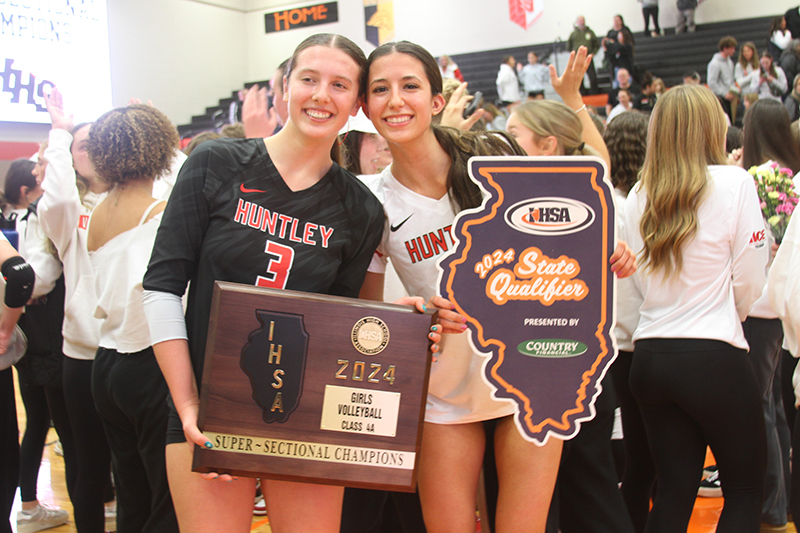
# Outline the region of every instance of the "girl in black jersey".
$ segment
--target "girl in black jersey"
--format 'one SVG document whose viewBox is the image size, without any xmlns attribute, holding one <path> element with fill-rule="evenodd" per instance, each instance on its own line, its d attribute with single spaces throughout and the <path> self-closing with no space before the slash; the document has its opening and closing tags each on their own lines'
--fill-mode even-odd
<svg viewBox="0 0 800 533">
<path fill-rule="evenodd" d="M 366 188 L 332 161 L 331 149 L 338 132 L 359 107 L 365 55 L 354 43 L 339 35 L 319 34 L 309 37 L 297 47 L 286 68 L 283 99 L 288 102 L 289 118 L 282 131 L 266 139 L 208 141 L 196 149 L 183 166 L 163 217 L 144 284 L 146 310 L 156 357 L 169 385 L 173 410 L 167 437 L 167 464 L 172 496 L 182 532 L 250 531 L 255 480 L 214 474 L 191 473 L 192 445 L 214 447 L 198 428 L 198 380 L 201 376 L 212 287 L 216 279 L 263 286 L 356 297 L 384 226 L 381 205 Z M 272 531 L 339 531 L 342 487 L 264 480 L 263 487 Z M 190 279 L 191 283 L 185 321 L 179 301 Z M 304 228 L 297 233 L 290 227 Z M 439 334 L 431 333 L 435 343 Z"/>
</svg>

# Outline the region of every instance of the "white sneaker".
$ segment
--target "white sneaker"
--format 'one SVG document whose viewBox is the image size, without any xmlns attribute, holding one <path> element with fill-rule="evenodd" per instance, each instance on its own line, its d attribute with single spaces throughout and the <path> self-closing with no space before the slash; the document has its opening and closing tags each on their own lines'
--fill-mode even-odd
<svg viewBox="0 0 800 533">
<path fill-rule="evenodd" d="M 52 509 L 41 504 L 39 504 L 35 509 L 27 511 L 19 511 L 17 514 L 17 529 L 18 533 L 34 533 L 42 530 L 60 526 L 67 523 L 69 515 L 66 510 L 58 509 Z"/>
<path fill-rule="evenodd" d="M 106 532 L 116 532 L 117 528 L 117 506 L 116 501 L 114 501 L 105 505 L 105 528 Z"/>
</svg>

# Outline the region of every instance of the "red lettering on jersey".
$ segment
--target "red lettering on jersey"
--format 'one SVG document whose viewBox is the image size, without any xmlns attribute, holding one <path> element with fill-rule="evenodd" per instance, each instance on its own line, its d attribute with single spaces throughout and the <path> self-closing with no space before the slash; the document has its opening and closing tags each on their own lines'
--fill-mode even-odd
<svg viewBox="0 0 800 533">
<path fill-rule="evenodd" d="M 320 229 L 322 240 L 322 244 L 323 248 L 327 248 L 329 240 L 334 230 L 333 228 L 328 228 L 324 225 L 320 225 Z"/>
<path fill-rule="evenodd" d="M 247 214 L 249 209 L 252 204 L 241 199 L 239 199 L 234 219 L 234 221 L 241 224 L 245 224 L 247 219 Z"/>
<path fill-rule="evenodd" d="M 310 245 L 314 245 L 317 243 L 312 238 L 312 232 L 318 228 L 318 224 L 310 223 L 310 222 L 305 224 L 305 227 L 303 235 L 303 243 Z"/>
<path fill-rule="evenodd" d="M 89 215 L 80 215 L 78 223 L 78 228 L 86 230 L 88 227 L 88 225 L 90 217 Z"/>
<path fill-rule="evenodd" d="M 405 242 L 406 247 L 410 257 L 412 264 L 422 260 L 420 253 L 417 247 L 416 239 L 414 239 Z"/>
<path fill-rule="evenodd" d="M 278 213 L 272 212 L 270 216 L 269 211 L 265 209 L 265 215 L 262 220 L 261 227 L 261 231 L 268 231 L 271 235 L 275 234 Z"/>
<path fill-rule="evenodd" d="M 261 221 L 265 214 L 265 210 L 263 207 L 253 204 L 250 210 L 250 214 L 248 218 L 247 225 L 253 228 L 259 229 L 261 225 Z"/>
<path fill-rule="evenodd" d="M 282 214 L 278 217 L 282 222 L 279 235 L 281 239 L 285 238 L 286 233 L 287 225 L 291 220 L 292 222 L 292 217 L 287 216 Z"/>
<path fill-rule="evenodd" d="M 330 238 L 334 232 L 334 228 L 330 228 L 311 222 L 307 222 L 300 229 L 301 221 L 294 217 L 277 213 L 251 202 L 239 199 L 234 216 L 234 222 L 253 228 L 272 235 L 277 235 L 282 239 L 287 238 L 291 241 L 316 247 L 315 232 L 320 230 L 321 238 L 321 244 L 324 248 L 328 247 Z M 88 225 L 89 216 L 84 216 L 79 221 L 79 226 L 85 230 Z"/>
<path fill-rule="evenodd" d="M 299 223 L 298 219 L 293 217 L 291 229 L 289 235 L 289 239 L 290 241 L 299 243 L 302 242 L 302 238 L 301 240 L 297 235 L 297 227 Z"/>
</svg>

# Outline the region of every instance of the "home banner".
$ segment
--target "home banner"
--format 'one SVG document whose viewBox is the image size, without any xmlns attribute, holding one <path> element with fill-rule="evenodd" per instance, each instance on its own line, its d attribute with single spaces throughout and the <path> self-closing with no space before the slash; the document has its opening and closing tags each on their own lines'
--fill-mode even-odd
<svg viewBox="0 0 800 533">
<path fill-rule="evenodd" d="M 615 248 L 615 219 L 612 189 L 604 162 L 596 157 L 572 157 L 552 158 L 501 158 L 475 157 L 470 160 L 470 176 L 487 194 L 481 207 L 461 212 L 452 226 L 456 248 L 440 261 L 440 294 L 454 303 L 458 312 L 466 316 L 476 349 L 491 353 L 484 367 L 484 377 L 495 390 L 495 397 L 515 401 L 517 408 L 515 420 L 522 436 L 541 445 L 551 436 L 567 439 L 577 434 L 580 423 L 594 417 L 594 400 L 601 390 L 600 382 L 617 353 L 612 335 L 614 324 L 615 279 L 608 261 Z"/>
</svg>

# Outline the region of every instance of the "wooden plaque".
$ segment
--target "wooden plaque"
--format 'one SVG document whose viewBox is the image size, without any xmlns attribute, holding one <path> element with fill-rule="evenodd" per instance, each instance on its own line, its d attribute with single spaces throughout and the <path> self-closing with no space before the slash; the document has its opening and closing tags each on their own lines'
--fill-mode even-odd
<svg viewBox="0 0 800 533">
<path fill-rule="evenodd" d="M 410 307 L 355 299 L 264 288 L 217 281 L 214 290 L 200 397 L 199 427 L 214 444 L 213 450 L 195 446 L 193 470 L 199 472 L 221 472 L 237 475 L 399 491 L 414 491 L 416 483 L 416 458 L 419 450 L 431 359 L 427 334 L 436 317 L 434 312 L 420 313 Z"/>
</svg>

